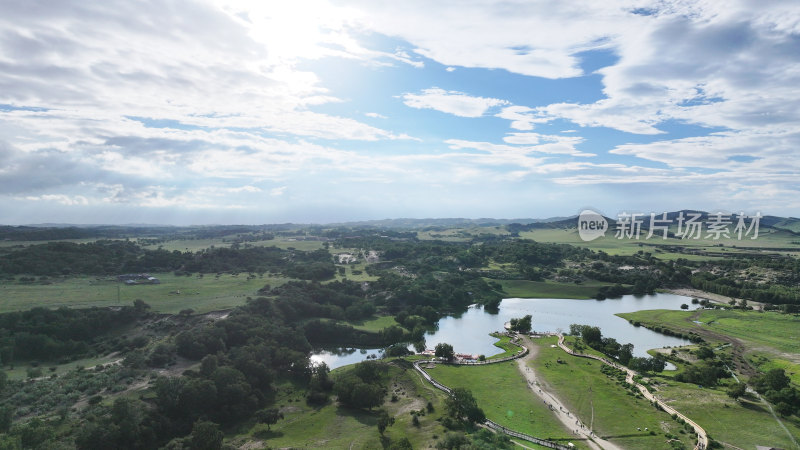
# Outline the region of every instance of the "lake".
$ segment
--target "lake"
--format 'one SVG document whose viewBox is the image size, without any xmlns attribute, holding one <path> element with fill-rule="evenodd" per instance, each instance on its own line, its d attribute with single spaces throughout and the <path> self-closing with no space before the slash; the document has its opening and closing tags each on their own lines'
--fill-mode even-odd
<svg viewBox="0 0 800 450">
<path fill-rule="evenodd" d="M 681 304 L 688 304 L 692 311 L 700 305 L 692 305 L 689 297 L 663 293 L 641 296 L 626 295 L 620 298 L 603 300 L 545 299 L 531 299 L 509 298 L 502 301 L 497 314 L 488 313 L 478 306 L 470 307 L 463 315 L 440 318 L 437 330 L 426 334 L 426 348 L 433 348 L 439 343 L 445 342 L 452 345 L 456 353 L 483 354 L 487 357 L 502 351 L 492 344 L 497 340 L 487 334 L 496 331 L 502 331 L 506 322 L 513 318 L 531 314 L 534 331 L 544 332 L 569 331 L 569 325 L 573 323 L 600 327 L 604 337 L 612 337 L 622 344 L 634 343 L 634 356 L 647 356 L 647 349 L 690 344 L 687 340 L 656 333 L 643 327 L 635 327 L 623 319 L 613 314 L 653 309 L 680 309 Z M 333 368 L 362 361 L 370 354 L 379 353 L 380 349 L 369 349 L 365 354 L 358 350 L 339 356 L 336 351 L 320 351 L 311 356 L 313 361 L 323 361 Z"/>
</svg>

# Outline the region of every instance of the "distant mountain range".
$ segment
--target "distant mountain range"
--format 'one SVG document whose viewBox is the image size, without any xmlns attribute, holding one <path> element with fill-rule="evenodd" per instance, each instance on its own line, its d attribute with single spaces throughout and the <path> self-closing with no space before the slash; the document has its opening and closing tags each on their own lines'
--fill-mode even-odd
<svg viewBox="0 0 800 450">
<path fill-rule="evenodd" d="M 145 224 L 106 225 L 102 224 L 72 224 L 56 223 L 34 224 L 22 226 L 0 226 L 0 239 L 11 240 L 44 240 L 102 238 L 119 238 L 131 236 L 166 236 L 200 231 L 210 237 L 252 232 L 267 231 L 274 232 L 302 228 L 329 228 L 346 227 L 350 228 L 403 229 L 413 230 L 502 226 L 513 232 L 537 229 L 568 229 L 577 227 L 577 216 L 566 217 L 502 219 L 486 218 L 473 219 L 463 218 L 404 218 L 358 221 L 323 224 L 305 224 L 217 225 L 177 226 Z M 800 234 L 800 219 L 791 217 L 768 216 L 761 217 L 760 227 L 782 230 L 795 234 Z M 703 222 L 708 221 L 709 212 L 690 210 L 667 212 L 667 219 L 675 223 L 681 212 L 686 216 L 699 213 Z M 643 217 L 642 229 L 649 229 L 649 214 Z M 610 227 L 616 226 L 616 218 L 606 217 Z M 735 222 L 735 215 L 731 220 Z"/>
</svg>

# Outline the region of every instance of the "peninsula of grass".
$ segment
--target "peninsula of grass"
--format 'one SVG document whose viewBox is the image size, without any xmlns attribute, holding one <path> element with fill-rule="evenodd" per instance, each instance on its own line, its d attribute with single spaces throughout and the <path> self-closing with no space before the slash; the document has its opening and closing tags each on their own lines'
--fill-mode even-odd
<svg viewBox="0 0 800 450">
<path fill-rule="evenodd" d="M 716 345 L 721 337 L 714 338 L 714 334 L 735 338 L 745 344 L 745 355 L 753 365 L 764 371 L 776 368 L 784 369 L 795 384 L 800 384 L 800 359 L 796 356 L 800 351 L 800 317 L 774 312 L 731 310 L 704 310 L 692 311 L 649 310 L 617 315 L 633 322 L 637 322 L 651 329 L 665 328 L 682 333 L 696 332 L 703 335 L 706 330 L 706 340 Z"/>
<path fill-rule="evenodd" d="M 338 321 L 334 319 L 324 318 L 312 320 L 330 321 L 347 324 L 359 330 L 376 333 L 388 327 L 395 326 L 403 328 L 399 323 L 397 323 L 393 316 L 374 316 L 364 320 L 358 320 Z"/>
<path fill-rule="evenodd" d="M 548 280 L 544 281 L 514 280 L 486 279 L 499 283 L 502 287 L 503 292 L 509 297 L 520 298 L 556 298 L 579 299 L 589 299 L 594 298 L 599 288 L 603 286 L 609 286 L 612 284 L 593 281 L 580 284 L 570 283 L 561 283 Z"/>
<path fill-rule="evenodd" d="M 772 348 L 779 352 L 792 353 L 800 353 L 800 317 L 774 312 L 746 311 L 736 310 L 702 310 L 690 312 L 684 311 L 654 310 L 649 310 L 630 313 L 616 314 L 627 320 L 640 323 L 650 328 L 658 326 L 665 327 L 686 333 L 701 330 L 707 330 L 742 340 L 754 346 Z"/>
<path fill-rule="evenodd" d="M 488 418 L 508 428 L 542 438 L 580 443 L 571 432 L 564 427 L 547 407 L 531 392 L 514 361 L 500 363 L 476 366 L 438 365 L 432 369 L 425 369 L 433 378 L 451 388 L 463 387 L 469 389 Z"/>
<path fill-rule="evenodd" d="M 530 362 L 544 390 L 552 392 L 562 401 L 572 414 L 576 414 L 585 425 L 592 424 L 596 434 L 626 449 L 669 449 L 667 433 L 682 442 L 686 448 L 692 448 L 695 440 L 687 433 L 681 433 L 683 426 L 674 421 L 669 415 L 654 408 L 650 402 L 633 394 L 630 390 L 620 385 L 616 378 L 607 376 L 600 368 L 604 365 L 598 361 L 568 355 L 560 348 L 551 346 L 557 344 L 557 337 L 533 340 L 538 347 L 538 356 Z"/>
<path fill-rule="evenodd" d="M 509 336 L 497 333 L 492 333 L 491 336 L 500 339 L 492 345 L 501 348 L 503 352 L 492 356 L 487 358 L 488 360 L 499 359 L 515 355 L 517 353 L 521 350 L 521 347 L 511 342 L 511 337 Z"/>
</svg>

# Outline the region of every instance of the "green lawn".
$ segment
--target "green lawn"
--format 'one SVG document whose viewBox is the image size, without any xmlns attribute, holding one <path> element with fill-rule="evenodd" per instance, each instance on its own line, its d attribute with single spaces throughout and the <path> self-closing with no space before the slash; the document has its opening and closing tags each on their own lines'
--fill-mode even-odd
<svg viewBox="0 0 800 450">
<path fill-rule="evenodd" d="M 791 442 L 787 434 L 765 408 L 764 404 L 752 399 L 746 399 L 738 403 L 727 396 L 722 388 L 711 389 L 667 380 L 665 385 L 659 386 L 658 395 L 679 411 L 685 414 L 704 428 L 710 436 L 716 440 L 730 444 L 743 449 L 752 449 L 758 445 L 782 448 L 796 448 Z M 783 420 L 784 424 L 796 438 L 800 440 L 800 431 L 796 417 L 793 421 Z"/>
<path fill-rule="evenodd" d="M 562 349 L 550 347 L 557 342 L 557 338 L 544 338 L 533 340 L 539 348 L 539 355 L 531 363 L 538 376 L 547 387 L 552 390 L 571 412 L 577 415 L 586 424 L 590 424 L 594 416 L 594 430 L 598 435 L 627 449 L 661 449 L 672 448 L 665 444 L 665 432 L 680 436 L 683 443 L 690 449 L 693 445 L 693 439 L 686 434 L 678 433 L 682 427 L 665 413 L 657 410 L 645 399 L 635 397 L 600 370 L 602 364 L 597 361 L 567 355 Z M 643 431 L 646 427 L 656 432 L 655 436 Z M 564 363 L 557 363 L 559 358 Z"/>
<path fill-rule="evenodd" d="M 273 288 L 286 282 L 288 278 L 267 276 L 248 279 L 246 274 L 233 275 L 223 274 L 218 277 L 214 275 L 178 277 L 170 273 L 152 274 L 161 280 L 161 285 L 124 285 L 111 278 L 85 277 L 73 277 L 65 279 L 51 279 L 52 284 L 21 284 L 17 282 L 0 281 L 0 313 L 4 312 L 24 310 L 39 306 L 56 308 L 61 306 L 74 307 L 129 305 L 136 299 L 141 299 L 151 305 L 153 311 L 165 313 L 176 313 L 189 307 L 199 313 L 223 309 L 228 309 L 245 303 L 248 296 L 255 297 L 259 289 L 269 283 Z"/>
<path fill-rule="evenodd" d="M 792 379 L 794 383 L 800 385 L 800 317 L 774 312 L 744 311 L 738 310 L 704 310 L 695 312 L 659 310 L 633 312 L 618 315 L 628 320 L 638 321 L 649 326 L 659 325 L 684 332 L 707 330 L 735 338 L 746 344 L 746 355 L 754 365 L 764 371 L 774 368 L 783 368 Z"/>
<path fill-rule="evenodd" d="M 509 336 L 496 334 L 492 334 L 492 336 L 499 339 L 498 341 L 493 344 L 504 351 L 486 358 L 489 359 L 499 359 L 511 356 L 519 352 L 521 348 L 517 345 L 510 342 L 511 338 Z"/>
<path fill-rule="evenodd" d="M 695 312 L 660 310 L 649 310 L 631 313 L 617 314 L 625 319 L 653 325 L 665 324 L 672 328 L 688 332 L 700 329 L 705 329 L 746 341 L 752 346 L 770 348 L 777 351 L 796 354 L 800 353 L 800 316 L 769 312 L 730 310 L 704 310 Z"/>
<path fill-rule="evenodd" d="M 695 255 L 671 251 L 668 246 L 679 246 L 690 250 L 737 253 L 744 251 L 748 252 L 759 249 L 768 251 L 772 248 L 795 248 L 800 252 L 800 245 L 793 243 L 798 241 L 797 236 L 785 231 L 766 229 L 761 230 L 756 240 L 747 239 L 737 240 L 734 235 L 732 239 L 723 238 L 718 240 L 708 239 L 687 239 L 683 240 L 671 238 L 664 240 L 654 237 L 647 239 L 615 239 L 615 229 L 610 229 L 604 237 L 588 242 L 583 242 L 577 232 L 577 229 L 537 229 L 520 233 L 521 238 L 531 239 L 541 242 L 564 243 L 589 248 L 596 251 L 603 251 L 612 255 L 631 255 L 639 251 L 650 252 L 656 257 L 668 260 L 682 258 L 693 260 L 704 260 L 719 259 L 715 256 Z M 675 226 L 672 231 L 677 231 Z"/>
<path fill-rule="evenodd" d="M 451 388 L 462 387 L 470 389 L 489 419 L 515 430 L 539 437 L 565 440 L 575 442 L 574 435 L 567 430 L 563 426 L 528 387 L 514 360 L 508 362 L 479 366 L 438 365 L 434 368 L 427 371 L 433 378 Z"/>
<path fill-rule="evenodd" d="M 561 283 L 550 281 L 504 280 L 500 280 L 486 279 L 491 281 L 495 281 L 501 284 L 503 291 L 512 297 L 523 298 L 555 298 L 588 299 L 593 298 L 596 294 L 599 287 L 610 285 L 609 283 L 595 282 L 588 282 L 580 284 L 568 283 Z"/>
<path fill-rule="evenodd" d="M 369 319 L 361 321 L 346 321 L 342 322 L 352 326 L 357 329 L 372 332 L 378 332 L 390 326 L 402 326 L 395 321 L 393 316 L 380 316 L 376 317 L 373 317 Z M 320 319 L 323 320 L 331 320 L 329 319 Z"/>
</svg>

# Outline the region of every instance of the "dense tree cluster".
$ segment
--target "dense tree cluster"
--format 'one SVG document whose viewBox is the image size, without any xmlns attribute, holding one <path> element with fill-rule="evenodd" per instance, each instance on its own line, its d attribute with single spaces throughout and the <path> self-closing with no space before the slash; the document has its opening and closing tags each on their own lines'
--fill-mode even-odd
<svg viewBox="0 0 800 450">
<path fill-rule="evenodd" d="M 54 310 L 38 307 L 25 311 L 0 314 L 0 359 L 8 362 L 16 360 L 54 360 L 86 354 L 94 344 L 106 339 L 109 332 L 130 324 L 147 314 L 147 306 L 138 302 L 136 306 L 125 306 L 117 309 L 99 308 L 78 309 L 60 308 Z"/>
<path fill-rule="evenodd" d="M 763 283 L 741 280 L 736 277 L 708 272 L 700 272 L 690 278 L 692 287 L 732 298 L 741 298 L 764 303 L 779 304 L 800 304 L 800 289 L 791 285 L 776 283 Z"/>
<path fill-rule="evenodd" d="M 510 319 L 509 325 L 511 330 L 516 332 L 523 333 L 528 333 L 531 331 L 532 323 L 532 315 L 526 315 L 521 318 L 514 318 Z"/>
<path fill-rule="evenodd" d="M 729 378 L 730 374 L 725 367 L 724 362 L 717 360 L 705 360 L 686 366 L 682 372 L 675 375 L 675 380 L 677 381 L 712 387 L 716 385 L 721 378 Z"/>
<path fill-rule="evenodd" d="M 276 247 L 222 248 L 211 248 L 196 252 L 169 251 L 162 249 L 151 250 L 143 248 L 131 241 L 113 240 L 100 240 L 95 242 L 80 244 L 69 242 L 50 242 L 10 251 L 0 258 L 0 272 L 13 275 L 24 274 L 42 276 L 51 276 L 77 274 L 110 275 L 130 273 L 177 271 L 186 273 L 195 272 L 204 273 L 237 272 L 265 273 L 269 271 L 295 278 L 311 280 L 325 280 L 333 277 L 335 268 L 330 254 L 324 250 L 305 252 L 280 249 Z"/>
<path fill-rule="evenodd" d="M 646 372 L 660 372 L 664 370 L 666 363 L 661 355 L 654 358 L 633 357 L 633 350 L 634 347 L 632 343 L 621 344 L 613 338 L 607 337 L 603 337 L 600 328 L 594 326 L 575 324 L 570 324 L 570 334 L 574 336 L 580 336 L 585 344 L 594 349 L 606 355 L 616 359 L 621 363 L 635 370 Z"/>
<path fill-rule="evenodd" d="M 349 370 L 336 378 L 333 389 L 340 403 L 351 407 L 371 409 L 382 404 L 386 391 L 386 376 L 388 369 L 387 364 L 379 361 L 365 361 L 355 365 Z"/>
<path fill-rule="evenodd" d="M 749 383 L 754 389 L 765 397 L 768 401 L 776 406 L 776 411 L 783 416 L 788 416 L 793 414 L 797 414 L 800 409 L 800 391 L 790 384 L 790 379 L 783 369 L 777 368 L 750 379 Z"/>
<path fill-rule="evenodd" d="M 445 400 L 445 404 L 449 417 L 458 422 L 471 423 L 482 423 L 486 421 L 486 416 L 482 409 L 478 407 L 476 400 L 469 389 L 463 388 L 454 388 L 451 392 L 449 397 Z"/>
</svg>

